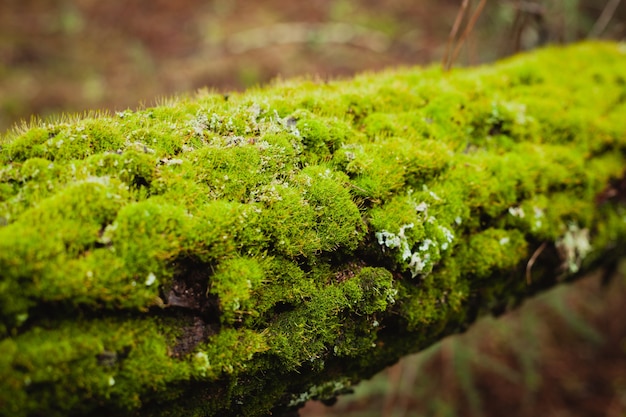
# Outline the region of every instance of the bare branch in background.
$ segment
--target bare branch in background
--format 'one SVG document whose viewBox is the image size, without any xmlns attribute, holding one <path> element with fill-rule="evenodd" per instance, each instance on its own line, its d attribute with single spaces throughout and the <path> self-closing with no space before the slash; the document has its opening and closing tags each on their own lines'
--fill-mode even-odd
<svg viewBox="0 0 626 417">
<path fill-rule="evenodd" d="M 470 18 L 466 27 L 452 55 L 452 60 L 451 58 L 452 64 L 456 59 L 460 52 L 461 48 L 473 29 L 474 26 L 486 4 L 486 0 L 481 0 L 476 9 Z"/>
<path fill-rule="evenodd" d="M 481 0 L 469 19 L 461 36 L 458 40 L 452 54 L 450 54 L 450 50 L 458 31 L 461 22 L 466 14 L 468 6 L 468 0 L 464 0 L 458 13 L 452 29 L 449 36 L 442 64 L 444 71 L 448 71 L 458 56 L 463 45 L 467 39 L 486 4 L 486 0 Z"/>
<path fill-rule="evenodd" d="M 463 0 L 461 7 L 458 12 L 454 23 L 450 33 L 448 39 L 445 52 L 443 57 L 442 66 L 445 71 L 449 70 L 451 64 L 450 51 L 455 38 L 459 29 L 461 23 L 465 15 L 468 6 L 469 0 Z"/>
<path fill-rule="evenodd" d="M 391 42 L 388 36 L 382 32 L 370 29 L 362 26 L 345 23 L 320 23 L 293 22 L 289 23 L 279 23 L 266 27 L 254 28 L 232 35 L 226 42 L 227 51 L 239 54 L 252 50 L 260 49 L 277 45 L 317 43 L 322 44 L 342 44 L 365 48 L 378 53 L 385 53 L 389 47 Z"/>
<path fill-rule="evenodd" d="M 617 8 L 621 2 L 621 0 L 608 0 L 599 18 L 595 23 L 588 36 L 590 38 L 599 37 L 605 30 L 608 24 L 613 17 Z"/>
</svg>

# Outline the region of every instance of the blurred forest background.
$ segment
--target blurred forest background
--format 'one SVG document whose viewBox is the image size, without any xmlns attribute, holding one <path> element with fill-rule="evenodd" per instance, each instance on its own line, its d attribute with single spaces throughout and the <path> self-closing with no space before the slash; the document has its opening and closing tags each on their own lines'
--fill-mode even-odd
<svg viewBox="0 0 626 417">
<path fill-rule="evenodd" d="M 153 105 L 166 96 L 191 93 L 200 88 L 223 92 L 269 83 L 272 79 L 305 76 L 323 80 L 390 67 L 441 63 L 448 44 L 448 37 L 462 3 L 468 4 L 465 22 L 483 2 L 479 0 L 312 0 L 304 1 L 266 0 L 261 2 L 229 0 L 129 0 L 125 2 L 93 0 L 0 0 L 0 132 L 24 119 L 97 109 L 119 110 Z M 301 416 L 626 416 L 626 262 L 611 270 L 603 270 L 572 285 L 564 285 L 499 318 L 485 318 L 465 334 L 449 338 L 419 354 L 407 358 L 374 378 L 357 386 L 354 394 L 342 396 L 332 408 L 312 401 L 301 412 Z M 626 41 L 626 0 L 488 0 L 454 65 L 475 65 L 548 44 L 573 42 L 592 37 Z M 568 71 L 566 62 L 554 71 Z"/>
</svg>

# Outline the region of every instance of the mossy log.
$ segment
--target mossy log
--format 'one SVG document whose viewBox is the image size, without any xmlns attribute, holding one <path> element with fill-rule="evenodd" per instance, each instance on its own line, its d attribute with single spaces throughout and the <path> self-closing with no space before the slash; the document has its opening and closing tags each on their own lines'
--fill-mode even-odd
<svg viewBox="0 0 626 417">
<path fill-rule="evenodd" d="M 207 93 L 167 101 L 154 108 L 36 123 L 5 135 L 0 153 L 0 416 L 252 416 L 288 414 L 310 398 L 329 399 L 399 359 L 471 324 L 482 313 L 500 311 L 539 291 L 618 255 L 626 238 L 626 179 L 626 47 L 614 43 L 588 43 L 530 53 L 490 66 L 444 73 L 438 68 L 396 70 L 329 83 L 301 79 L 227 96 Z"/>
</svg>

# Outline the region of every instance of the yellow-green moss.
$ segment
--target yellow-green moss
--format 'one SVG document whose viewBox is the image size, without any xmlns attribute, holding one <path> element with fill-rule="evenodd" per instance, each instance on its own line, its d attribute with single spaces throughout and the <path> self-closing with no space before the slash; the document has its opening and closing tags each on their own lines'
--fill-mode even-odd
<svg viewBox="0 0 626 417">
<path fill-rule="evenodd" d="M 220 320 L 224 323 L 232 323 L 237 319 L 241 320 L 241 316 L 248 315 L 258 316 L 258 314 L 249 301 L 254 290 L 260 286 L 265 278 L 265 272 L 260 264 L 257 260 L 245 258 L 235 258 L 224 262 L 220 264 L 219 268 L 212 277 L 211 287 L 208 291 L 218 297 L 222 314 Z"/>
<path fill-rule="evenodd" d="M 392 362 L 472 323 L 478 313 L 510 304 L 584 268 L 620 247 L 626 239 L 626 215 L 622 185 L 626 158 L 626 53 L 622 44 L 588 43 L 561 49 L 552 48 L 480 68 L 442 73 L 438 68 L 394 70 L 326 84 L 295 80 L 228 96 L 203 93 L 194 98 L 175 99 L 151 109 L 41 123 L 29 129 L 7 133 L 0 144 L 0 415 L 261 415 L 299 405 L 308 398 L 332 396 Z M 567 62 L 568 72 L 555 71 Z"/>
</svg>

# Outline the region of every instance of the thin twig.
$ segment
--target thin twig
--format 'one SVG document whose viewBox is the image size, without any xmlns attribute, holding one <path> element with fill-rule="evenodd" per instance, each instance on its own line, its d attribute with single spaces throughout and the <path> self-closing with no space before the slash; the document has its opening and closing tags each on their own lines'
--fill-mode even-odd
<svg viewBox="0 0 626 417">
<path fill-rule="evenodd" d="M 369 194 L 367 193 L 369 192 L 364 189 L 353 184 L 348 182 L 347 185 L 363 193 L 364 194 Z"/>
<path fill-rule="evenodd" d="M 608 24 L 613 17 L 617 8 L 622 0 L 609 0 L 605 6 L 599 18 L 595 23 L 588 36 L 590 38 L 598 37 L 604 32 Z"/>
<path fill-rule="evenodd" d="M 536 261 L 536 260 L 543 251 L 545 248 L 547 244 L 547 242 L 543 242 L 535 251 L 527 263 L 526 270 L 526 282 L 529 286 L 532 282 L 531 271 L 533 266 Z"/>
<path fill-rule="evenodd" d="M 486 4 L 486 0 L 481 0 L 474 12 L 470 18 L 464 31 L 460 38 L 452 55 L 451 64 L 455 61 L 459 54 L 462 46 L 467 38 L 471 32 L 482 11 Z"/>
<path fill-rule="evenodd" d="M 442 66 L 445 72 L 449 70 L 452 62 L 450 55 L 450 51 L 454 42 L 462 21 L 466 13 L 469 2 L 469 0 L 463 0 L 461 7 L 458 12 L 454 23 L 448 38 L 445 51 L 442 62 Z"/>
<path fill-rule="evenodd" d="M 515 15 L 511 31 L 511 38 L 513 41 L 513 52 L 516 53 L 520 51 L 521 47 L 521 38 L 523 30 L 525 25 L 525 21 L 526 13 L 522 10 L 521 5 L 521 0 L 517 0 L 517 2 L 514 6 L 515 11 Z"/>
</svg>

